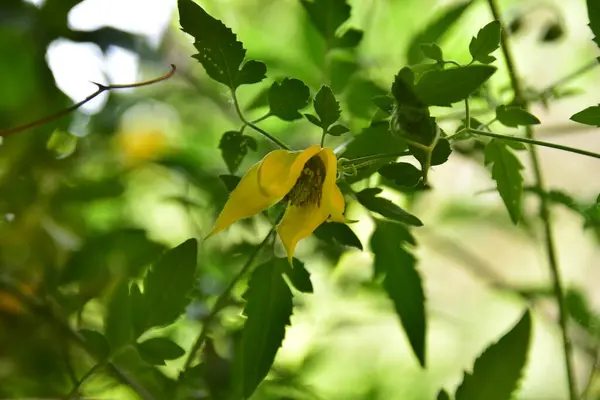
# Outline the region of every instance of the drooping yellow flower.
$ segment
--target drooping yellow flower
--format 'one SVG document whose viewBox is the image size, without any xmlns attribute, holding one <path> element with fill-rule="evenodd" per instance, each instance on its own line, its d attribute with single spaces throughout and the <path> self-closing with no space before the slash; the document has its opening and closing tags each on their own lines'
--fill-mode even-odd
<svg viewBox="0 0 600 400">
<path fill-rule="evenodd" d="M 302 239 L 307 237 L 321 224 L 326 221 L 346 222 L 343 214 L 345 206 L 343 195 L 336 184 L 337 170 L 337 159 L 330 149 L 315 145 L 301 151 L 275 150 L 266 155 L 263 159 L 250 168 L 230 195 L 209 236 L 225 229 L 238 220 L 252 216 L 272 206 L 282 200 L 287 201 L 288 206 L 277 230 L 291 263 L 296 245 Z"/>
</svg>

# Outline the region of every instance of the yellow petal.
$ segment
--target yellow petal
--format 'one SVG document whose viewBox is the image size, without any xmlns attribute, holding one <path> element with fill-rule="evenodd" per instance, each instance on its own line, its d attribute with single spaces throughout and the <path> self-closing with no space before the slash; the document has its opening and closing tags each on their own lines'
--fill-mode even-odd
<svg viewBox="0 0 600 400">
<path fill-rule="evenodd" d="M 290 264 L 292 263 L 294 251 L 298 242 L 308 236 L 322 223 L 326 220 L 329 214 L 328 208 L 322 202 L 320 207 L 314 205 L 301 207 L 295 206 L 289 206 L 286 211 L 282 220 L 277 229 L 278 233 L 285 248 Z"/>
<path fill-rule="evenodd" d="M 292 188 L 300 176 L 305 164 L 310 158 L 319 153 L 320 147 L 316 145 L 308 148 L 302 151 L 298 151 L 276 150 L 269 153 L 264 159 L 258 173 L 258 178 L 259 184 L 265 195 L 283 198 Z"/>
<path fill-rule="evenodd" d="M 258 184 L 258 171 L 262 162 L 258 162 L 246 173 L 236 187 L 231 193 L 212 230 L 206 238 L 225 229 L 235 222 L 241 219 L 247 218 L 256 214 L 278 202 L 282 198 L 267 195 L 261 190 Z"/>
<path fill-rule="evenodd" d="M 336 184 L 337 174 L 337 162 L 334 152 L 327 148 L 323 148 L 319 155 L 323 161 L 326 167 L 326 177 L 323 186 L 323 190 L 322 201 L 329 209 L 330 216 L 329 220 L 337 222 L 347 222 L 347 221 L 343 214 L 345 207 L 345 202 L 342 194 L 339 188 Z"/>
<path fill-rule="evenodd" d="M 330 205 L 331 208 L 330 211 L 331 214 L 329 219 L 330 221 L 339 222 L 343 223 L 348 222 L 343 214 L 345 207 L 345 203 L 344 198 L 338 186 L 334 185 L 331 192 Z"/>
</svg>

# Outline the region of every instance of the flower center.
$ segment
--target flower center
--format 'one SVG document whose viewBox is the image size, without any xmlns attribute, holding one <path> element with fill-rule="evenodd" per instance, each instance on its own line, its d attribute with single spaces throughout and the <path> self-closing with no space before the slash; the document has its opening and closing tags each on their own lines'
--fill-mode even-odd
<svg viewBox="0 0 600 400">
<path fill-rule="evenodd" d="M 306 162 L 300 175 L 294 186 L 286 196 L 285 199 L 290 201 L 291 205 L 300 206 L 314 205 L 319 206 L 321 201 L 323 184 L 325 179 L 326 171 L 325 165 L 320 157 L 317 155 L 311 158 Z"/>
</svg>

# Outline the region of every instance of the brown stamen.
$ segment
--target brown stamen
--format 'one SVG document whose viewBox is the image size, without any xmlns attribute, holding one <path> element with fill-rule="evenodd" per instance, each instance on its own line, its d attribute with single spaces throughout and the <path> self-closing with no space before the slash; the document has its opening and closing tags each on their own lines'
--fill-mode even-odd
<svg viewBox="0 0 600 400">
<path fill-rule="evenodd" d="M 326 171 L 325 165 L 320 157 L 317 155 L 311 158 L 306 162 L 300 175 L 294 186 L 286 196 L 286 199 L 290 201 L 291 205 L 300 206 L 314 205 L 319 206 L 321 201 L 323 184 L 325 179 Z"/>
</svg>

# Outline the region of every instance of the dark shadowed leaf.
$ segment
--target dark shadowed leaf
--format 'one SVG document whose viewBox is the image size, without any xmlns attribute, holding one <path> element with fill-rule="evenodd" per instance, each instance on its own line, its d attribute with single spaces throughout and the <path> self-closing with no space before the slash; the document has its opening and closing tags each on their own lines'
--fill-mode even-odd
<svg viewBox="0 0 600 400">
<path fill-rule="evenodd" d="M 386 198 L 376 196 L 383 190 L 376 188 L 369 188 L 371 189 L 366 189 L 356 194 L 357 199 L 359 203 L 369 210 L 377 213 L 387 218 L 414 226 L 422 226 L 423 224 L 417 217 L 409 213 Z"/>
<path fill-rule="evenodd" d="M 362 32 L 354 29 L 347 30 L 340 38 L 336 34 L 338 29 L 343 23 L 349 19 L 351 9 L 346 0 L 301 0 L 301 3 L 308 14 L 311 22 L 319 32 L 327 44 L 327 48 L 340 47 L 356 47 L 362 38 Z"/>
<path fill-rule="evenodd" d="M 501 26 L 499 21 L 492 21 L 479 31 L 476 37 L 473 37 L 469 45 L 469 50 L 473 60 L 486 64 L 488 64 L 495 61 L 495 57 L 489 55 L 496 50 L 497 50 L 500 44 L 501 32 Z"/>
<path fill-rule="evenodd" d="M 143 312 L 141 316 L 135 316 L 137 337 L 151 327 L 168 325 L 177 319 L 183 312 L 190 300 L 188 296 L 195 284 L 195 276 L 197 252 L 197 240 L 189 239 L 163 255 L 159 261 L 153 265 L 144 278 L 144 289 L 138 305 L 135 298 L 132 299 L 135 313 Z"/>
<path fill-rule="evenodd" d="M 185 355 L 185 350 L 168 338 L 157 337 L 149 339 L 137 344 L 138 351 L 142 359 L 151 364 L 156 365 L 165 365 L 165 360 L 173 360 Z"/>
<path fill-rule="evenodd" d="M 438 141 L 432 152 L 431 159 L 431 166 L 434 166 L 444 164 L 449 158 L 452 152 L 452 149 L 448 140 L 443 138 L 438 140 Z M 409 146 L 409 148 L 414 157 L 419 161 L 422 166 L 424 166 L 426 161 L 426 152 L 422 149 L 420 149 L 415 147 Z"/>
<path fill-rule="evenodd" d="M 312 114 L 308 113 L 304 114 L 304 116 L 306 119 L 314 125 L 321 127 L 321 122 L 318 117 Z"/>
<path fill-rule="evenodd" d="M 571 120 L 582 124 L 593 126 L 600 127 L 600 104 L 595 106 L 591 106 L 577 113 L 570 117 Z"/>
<path fill-rule="evenodd" d="M 354 232 L 346 224 L 334 222 L 328 222 L 320 225 L 314 232 L 315 236 L 329 244 L 336 244 L 353 247 L 363 250 L 362 244 Z"/>
<path fill-rule="evenodd" d="M 385 274 L 383 286 L 388 296 L 392 301 L 410 343 L 411 347 L 421 366 L 425 368 L 426 358 L 426 329 L 425 298 L 421 278 L 416 268 L 417 259 L 407 250 L 404 240 L 406 228 L 400 225 L 389 222 L 378 221 L 371 240 L 371 248 L 375 256 L 375 270 Z"/>
<path fill-rule="evenodd" d="M 106 338 L 113 352 L 120 349 L 127 344 L 131 342 L 133 338 L 132 323 L 132 314 L 130 297 L 129 292 L 129 286 L 127 281 L 122 281 L 114 291 L 108 304 L 104 327 Z"/>
<path fill-rule="evenodd" d="M 285 272 L 294 287 L 298 290 L 304 293 L 313 293 L 313 287 L 312 283 L 310 279 L 310 273 L 306 269 L 303 263 L 299 260 L 295 258 L 293 260 L 293 266 L 290 266 L 288 260 L 284 258 L 277 258 L 275 262 L 278 263 L 278 268 Z"/>
<path fill-rule="evenodd" d="M 522 165 L 517 157 L 507 147 L 503 142 L 494 139 L 485 146 L 485 165 L 492 164 L 492 178 L 496 181 L 498 191 L 508 211 L 513 223 L 517 224 L 521 217 L 521 209 L 523 189 L 523 178 L 521 174 Z"/>
<path fill-rule="evenodd" d="M 110 347 L 108 342 L 102 333 L 92 330 L 85 329 L 81 329 L 78 333 L 84 338 L 86 344 L 86 348 L 90 350 L 98 359 L 105 359 L 109 355 L 110 351 Z"/>
<path fill-rule="evenodd" d="M 517 324 L 497 342 L 488 347 L 475 362 L 472 374 L 465 373 L 462 384 L 458 387 L 455 397 L 456 400 L 509 400 L 518 386 L 527 357 L 531 333 L 531 319 L 530 312 L 526 311 Z"/>
<path fill-rule="evenodd" d="M 600 48 L 600 3 L 596 0 L 587 0 L 587 8 L 589 21 L 589 26 L 592 31 L 594 35 L 594 41 Z"/>
<path fill-rule="evenodd" d="M 338 125 L 334 125 L 328 129 L 327 133 L 332 136 L 340 136 L 345 133 L 349 132 L 348 128 L 340 124 L 336 124 Z"/>
<path fill-rule="evenodd" d="M 359 30 L 355 29 L 349 29 L 340 37 L 334 42 L 334 47 L 347 48 L 352 48 L 358 46 L 363 36 L 363 32 Z"/>
<path fill-rule="evenodd" d="M 407 56 L 409 65 L 416 64 L 423 60 L 423 54 L 420 45 L 424 43 L 431 43 L 438 42 L 441 37 L 456 23 L 463 13 L 467 10 L 470 5 L 474 3 L 473 1 L 468 1 L 463 3 L 458 3 L 447 8 L 441 11 L 439 16 L 432 20 L 419 34 L 414 37 L 409 46 Z"/>
<path fill-rule="evenodd" d="M 422 172 L 412 164 L 400 162 L 401 163 L 392 163 L 384 166 L 378 170 L 378 173 L 384 177 L 392 181 L 397 185 L 410 188 L 417 186 L 422 178 Z"/>
<path fill-rule="evenodd" d="M 450 395 L 443 389 L 438 392 L 438 394 L 436 400 L 451 400 Z"/>
<path fill-rule="evenodd" d="M 415 89 L 417 94 L 421 101 L 430 106 L 449 106 L 453 103 L 463 100 L 474 92 L 496 72 L 496 67 L 488 65 L 471 65 L 469 66 L 459 67 L 442 70 L 433 70 L 425 73 L 416 85 Z"/>
<path fill-rule="evenodd" d="M 220 141 L 219 146 L 223 158 L 227 165 L 230 172 L 235 173 L 241 164 L 249 149 L 256 150 L 257 146 L 256 140 L 250 136 L 244 135 L 237 131 L 229 131 L 224 133 Z"/>
<path fill-rule="evenodd" d="M 386 95 L 387 96 L 377 96 L 373 98 L 372 99 L 373 102 L 380 110 L 389 115 L 391 115 L 393 111 L 394 103 L 394 98 Z"/>
<path fill-rule="evenodd" d="M 239 349 L 235 356 L 235 361 L 237 365 L 236 371 L 239 371 L 238 381 L 242 389 L 243 398 L 249 398 L 270 370 L 276 354 L 284 339 L 286 326 L 290 324 L 290 319 L 292 312 L 292 294 L 282 275 L 282 269 L 278 267 L 278 262 L 273 259 L 256 268 L 252 274 L 243 298 L 247 301 L 244 312 L 247 318 L 243 330 Z"/>
<path fill-rule="evenodd" d="M 503 105 L 496 107 L 496 117 L 499 122 L 506 126 L 512 127 L 541 124 L 540 120 L 532 114 L 525 110 L 519 107 L 512 106 L 508 107 Z"/>
<path fill-rule="evenodd" d="M 442 49 L 435 43 L 428 43 L 424 44 L 421 44 L 421 49 L 424 55 L 428 58 L 439 62 L 443 61 L 443 56 Z"/>
<path fill-rule="evenodd" d="M 219 177 L 229 192 L 233 191 L 237 186 L 241 179 L 240 177 L 233 175 L 219 175 Z"/>
<path fill-rule="evenodd" d="M 344 91 L 348 85 L 351 79 L 359 69 L 359 65 L 355 60 L 351 59 L 350 60 L 338 58 L 333 58 L 330 62 L 329 66 L 331 89 L 336 93 L 340 93 Z"/>
<path fill-rule="evenodd" d="M 587 300 L 582 293 L 574 289 L 569 289 L 565 296 L 565 303 L 570 316 L 574 321 L 588 332 L 593 338 L 600 338 L 600 317 L 593 312 L 589 305 Z"/>
<path fill-rule="evenodd" d="M 285 78 L 280 83 L 274 82 L 271 87 L 268 94 L 268 99 L 271 113 L 276 116 L 284 120 L 289 121 L 302 118 L 302 114 L 298 112 L 307 106 L 310 99 L 310 92 L 308 87 L 301 80 L 293 78 Z"/>
<path fill-rule="evenodd" d="M 408 67 L 403 67 L 395 77 L 392 87 L 391 92 L 397 103 L 401 106 L 409 106 L 417 108 L 422 108 L 426 106 L 420 99 L 416 91 L 415 84 L 414 85 L 415 77 L 413 70 Z"/>
<path fill-rule="evenodd" d="M 238 41 L 235 34 L 219 20 L 212 17 L 201 7 L 191 0 L 178 0 L 178 6 L 180 17 L 180 23 L 184 31 L 195 38 L 194 45 L 199 52 L 194 58 L 198 59 L 208 74 L 212 79 L 224 84 L 233 89 L 241 85 L 259 82 L 265 78 L 266 66 L 263 62 L 249 61 L 242 65 L 246 52 L 242 43 Z"/>
<path fill-rule="evenodd" d="M 327 130 L 331 124 L 335 123 L 339 118 L 341 114 L 339 103 L 336 99 L 331 89 L 327 86 L 323 85 L 315 96 L 314 105 L 315 110 L 320 120 L 322 129 Z"/>
</svg>

